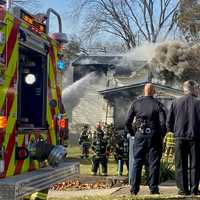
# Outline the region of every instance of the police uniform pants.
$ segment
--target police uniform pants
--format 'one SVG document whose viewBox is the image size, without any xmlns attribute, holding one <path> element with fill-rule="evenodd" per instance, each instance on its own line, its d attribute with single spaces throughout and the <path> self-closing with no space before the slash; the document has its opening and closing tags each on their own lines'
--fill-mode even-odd
<svg viewBox="0 0 200 200">
<path fill-rule="evenodd" d="M 192 140 L 176 139 L 175 144 L 176 142 L 175 149 L 175 160 L 176 180 L 177 186 L 181 193 L 182 192 L 187 193 L 191 192 L 192 193 L 196 193 L 198 190 L 199 181 L 200 155 L 199 156 L 200 148 L 200 141 L 196 140 Z M 188 181 L 188 177 L 189 175 L 189 179 Z"/>
<path fill-rule="evenodd" d="M 101 163 L 102 168 L 102 172 L 103 174 L 107 174 L 107 166 L 108 160 L 106 156 L 100 156 L 94 155 L 92 158 L 92 171 L 93 173 L 97 173 L 98 170 Z"/>
<path fill-rule="evenodd" d="M 89 145 L 87 144 L 82 144 L 81 147 L 82 152 L 82 156 L 88 157 L 89 153 Z"/>
<path fill-rule="evenodd" d="M 139 192 L 141 177 L 142 168 L 146 161 L 149 165 L 149 175 L 148 182 L 149 188 L 151 192 L 155 192 L 159 191 L 158 187 L 159 179 L 160 161 L 162 153 L 162 140 L 157 138 L 144 136 L 145 135 L 140 134 L 135 136 L 133 148 L 133 154 L 134 160 L 131 179 L 131 191 L 135 193 Z"/>
<path fill-rule="evenodd" d="M 128 159 L 122 159 L 124 158 L 118 160 L 118 175 L 122 175 L 123 171 L 123 167 L 124 163 L 125 163 L 128 171 L 129 167 L 129 163 Z"/>
</svg>

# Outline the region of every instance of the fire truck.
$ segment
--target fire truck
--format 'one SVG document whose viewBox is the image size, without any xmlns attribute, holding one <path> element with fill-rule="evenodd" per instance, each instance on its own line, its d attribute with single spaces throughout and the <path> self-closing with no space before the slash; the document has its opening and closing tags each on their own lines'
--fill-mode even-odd
<svg viewBox="0 0 200 200">
<path fill-rule="evenodd" d="M 67 42 L 67 37 L 62 31 L 61 16 L 53 9 L 48 9 L 47 13 L 33 15 L 20 7 L 12 7 L 10 1 L 5 2 L 0 0 L 0 199 L 8 200 L 21 199 L 34 192 L 43 190 L 54 184 L 75 176 L 79 175 L 79 164 L 67 161 L 65 144 L 67 137 L 67 116 L 64 109 L 61 96 L 62 88 L 62 78 L 64 67 L 63 52 L 62 54 L 63 44 Z M 50 35 L 51 15 L 55 15 L 58 21 L 59 31 Z"/>
</svg>

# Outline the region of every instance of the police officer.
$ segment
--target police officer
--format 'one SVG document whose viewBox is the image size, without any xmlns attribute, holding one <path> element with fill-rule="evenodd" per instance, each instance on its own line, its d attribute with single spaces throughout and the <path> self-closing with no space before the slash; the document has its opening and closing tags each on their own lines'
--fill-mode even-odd
<svg viewBox="0 0 200 200">
<path fill-rule="evenodd" d="M 200 156 L 199 157 L 200 148 L 200 102 L 197 98 L 199 89 L 198 84 L 194 81 L 191 80 L 184 82 L 183 87 L 184 96 L 174 101 L 171 106 L 167 119 L 167 125 L 168 131 L 174 132 L 175 140 L 175 163 L 176 181 L 178 189 L 178 194 L 182 195 L 186 195 L 191 194 L 195 195 L 199 194 L 198 190 L 199 178 L 199 172 Z M 190 170 L 190 182 L 188 179 L 188 167 Z M 188 162 L 188 157 L 189 159 L 190 162 Z M 190 163 L 190 166 L 187 164 Z"/>
<path fill-rule="evenodd" d="M 82 132 L 79 139 L 79 143 L 81 146 L 81 158 L 85 158 L 83 157 L 87 158 L 89 157 L 89 153 L 90 143 L 89 136 L 90 134 L 88 125 L 84 125 Z"/>
<path fill-rule="evenodd" d="M 92 149 L 94 152 L 94 154 L 92 158 L 92 173 L 93 175 L 97 175 L 97 172 L 99 168 L 99 167 L 101 163 L 102 169 L 102 175 L 106 176 L 107 175 L 107 171 L 108 155 L 109 147 L 107 141 L 104 137 L 104 133 L 100 125 L 97 125 L 96 132 L 96 136 L 93 142 L 92 143 Z"/>
<path fill-rule="evenodd" d="M 122 176 L 123 170 L 123 166 L 125 162 L 127 169 L 128 171 L 129 167 L 129 142 L 127 137 L 127 133 L 125 132 L 126 133 L 122 134 L 120 139 L 116 146 L 116 154 L 118 162 L 118 176 Z"/>
<path fill-rule="evenodd" d="M 155 91 L 154 86 L 150 83 L 145 84 L 144 91 L 144 96 L 134 101 L 129 111 L 128 117 L 126 123 L 127 128 L 129 132 L 132 136 L 135 136 L 134 143 L 133 151 L 134 161 L 131 180 L 131 188 L 130 192 L 135 195 L 139 192 L 139 188 L 141 179 L 141 173 L 142 167 L 148 158 L 149 170 L 149 180 L 148 182 L 151 195 L 152 194 L 159 194 L 159 190 L 158 186 L 159 180 L 159 174 L 160 160 L 162 153 L 162 142 L 164 135 L 166 132 L 165 119 L 166 121 L 166 115 L 164 106 L 157 100 L 153 98 Z M 136 131 L 133 130 L 132 125 L 134 118 L 136 122 Z"/>
</svg>

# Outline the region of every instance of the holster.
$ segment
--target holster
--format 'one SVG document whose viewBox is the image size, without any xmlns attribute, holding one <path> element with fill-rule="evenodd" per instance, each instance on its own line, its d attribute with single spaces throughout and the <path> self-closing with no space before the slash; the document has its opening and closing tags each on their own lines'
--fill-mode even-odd
<svg viewBox="0 0 200 200">
<path fill-rule="evenodd" d="M 137 133 L 145 135 L 151 135 L 154 131 L 155 133 L 155 127 L 153 123 L 152 122 L 152 121 L 145 120 L 141 119 L 136 119 L 136 125 Z"/>
</svg>

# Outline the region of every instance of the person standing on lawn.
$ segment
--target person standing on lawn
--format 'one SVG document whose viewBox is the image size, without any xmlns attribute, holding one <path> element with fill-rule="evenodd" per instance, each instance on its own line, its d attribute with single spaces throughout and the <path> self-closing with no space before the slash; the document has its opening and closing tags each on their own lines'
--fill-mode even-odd
<svg viewBox="0 0 200 200">
<path fill-rule="evenodd" d="M 200 150 L 200 102 L 197 98 L 199 91 L 199 85 L 194 80 L 191 80 L 184 82 L 183 87 L 184 96 L 174 101 L 171 106 L 167 119 L 167 127 L 168 131 L 174 132 L 175 140 L 175 163 L 176 181 L 178 189 L 178 194 L 183 195 L 188 195 L 190 194 L 195 195 L 199 194 L 198 188 L 199 182 L 199 172 L 200 158 L 199 154 Z M 188 180 L 188 168 L 190 172 L 190 180 Z"/>
<path fill-rule="evenodd" d="M 84 125 L 84 126 L 79 139 L 79 144 L 81 147 L 81 159 L 86 158 L 90 157 L 89 156 L 90 140 L 89 138 L 90 134 L 89 127 L 88 125 Z"/>
<path fill-rule="evenodd" d="M 92 143 L 92 149 L 94 153 L 93 157 L 92 158 L 92 175 L 97 175 L 97 172 L 99 168 L 99 167 L 101 163 L 102 169 L 102 174 L 103 176 L 107 176 L 108 161 L 109 151 L 109 145 L 106 139 L 105 137 L 104 139 L 104 133 L 102 129 L 100 124 L 98 124 L 96 128 L 96 136 L 93 142 Z"/>
<path fill-rule="evenodd" d="M 159 180 L 160 160 L 162 155 L 162 145 L 164 136 L 166 133 L 166 115 L 164 106 L 157 100 L 152 96 L 156 93 L 153 84 L 149 83 L 144 85 L 144 96 L 137 99 L 133 103 L 129 111 L 127 120 L 126 122 L 126 126 L 130 134 L 135 137 L 134 141 L 133 152 L 134 162 L 132 172 L 131 182 L 131 186 L 130 193 L 136 195 L 139 191 L 141 176 L 142 167 L 147 161 L 149 166 L 149 178 L 148 182 L 151 195 L 152 194 L 159 194 L 159 190 L 158 186 Z M 135 122 L 136 130 L 134 131 L 132 124 L 134 120 Z"/>
</svg>

